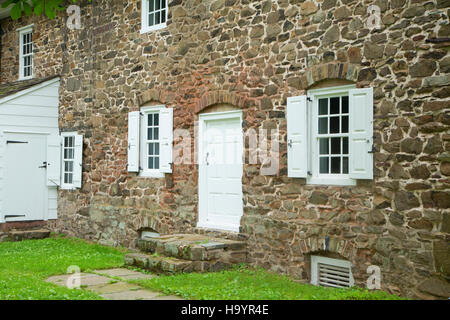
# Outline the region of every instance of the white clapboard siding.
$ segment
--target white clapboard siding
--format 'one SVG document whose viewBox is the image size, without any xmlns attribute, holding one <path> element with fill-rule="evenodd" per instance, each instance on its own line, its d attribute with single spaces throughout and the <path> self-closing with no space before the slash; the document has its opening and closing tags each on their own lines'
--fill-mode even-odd
<svg viewBox="0 0 450 320">
<path fill-rule="evenodd" d="M 4 132 L 41 133 L 48 135 L 59 135 L 58 118 L 59 94 L 59 88 L 60 82 L 59 77 L 39 84 L 6 97 L 0 99 L 0 223 L 5 221 L 1 210 L 4 197 L 4 187 L 3 172 L 8 169 L 4 167 L 4 152 L 6 143 L 2 137 Z M 43 219 L 56 219 L 57 215 L 57 186 L 48 187 L 47 214 Z"/>
</svg>

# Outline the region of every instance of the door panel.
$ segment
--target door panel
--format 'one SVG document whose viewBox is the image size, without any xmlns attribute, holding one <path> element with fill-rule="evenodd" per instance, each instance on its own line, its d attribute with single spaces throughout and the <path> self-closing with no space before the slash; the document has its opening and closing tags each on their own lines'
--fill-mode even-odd
<svg viewBox="0 0 450 320">
<path fill-rule="evenodd" d="M 6 221 L 22 221 L 41 220 L 45 218 L 46 201 L 48 197 L 46 183 L 46 171 L 45 166 L 41 168 L 46 160 L 46 135 L 34 134 L 7 133 L 6 138 L 5 159 L 4 212 L 1 213 L 5 216 Z"/>
<path fill-rule="evenodd" d="M 242 183 L 243 165 L 242 161 L 243 149 L 243 138 L 241 122 L 240 118 L 236 117 L 227 119 L 205 121 L 203 136 L 203 145 L 202 156 L 205 162 L 200 164 L 200 170 L 202 177 L 198 180 L 205 185 L 200 186 L 200 202 L 202 203 L 199 221 L 199 226 L 209 227 L 234 231 L 238 231 L 243 210 L 242 189 Z"/>
</svg>

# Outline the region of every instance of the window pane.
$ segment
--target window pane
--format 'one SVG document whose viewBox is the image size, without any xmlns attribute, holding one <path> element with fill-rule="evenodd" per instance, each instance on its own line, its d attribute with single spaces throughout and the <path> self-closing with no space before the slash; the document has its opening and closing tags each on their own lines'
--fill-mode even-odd
<svg viewBox="0 0 450 320">
<path fill-rule="evenodd" d="M 329 158 L 327 157 L 321 157 L 320 160 L 320 173 L 323 174 L 328 174 L 329 172 Z"/>
<path fill-rule="evenodd" d="M 148 128 L 147 131 L 148 131 L 147 140 L 153 140 L 153 130 L 152 128 Z"/>
<path fill-rule="evenodd" d="M 329 154 L 329 139 L 327 138 L 325 139 L 320 139 L 320 154 L 323 155 L 325 154 Z"/>
<path fill-rule="evenodd" d="M 167 22 L 166 21 L 166 12 L 167 11 L 163 10 L 161 12 L 161 23 Z"/>
<path fill-rule="evenodd" d="M 154 128 L 154 140 L 158 140 L 159 138 L 159 129 L 158 128 Z"/>
<path fill-rule="evenodd" d="M 159 115 L 160 114 L 156 113 L 154 115 L 154 126 L 159 126 Z"/>
<path fill-rule="evenodd" d="M 349 172 L 349 171 L 348 167 L 349 163 L 348 164 L 349 158 L 347 157 L 343 157 L 343 172 L 344 174 L 348 174 Z"/>
<path fill-rule="evenodd" d="M 155 24 L 160 24 L 161 20 L 160 22 L 160 11 L 159 11 L 155 13 Z"/>
<path fill-rule="evenodd" d="M 331 160 L 331 173 L 338 174 L 340 173 L 341 165 L 341 158 L 339 157 L 332 157 Z"/>
<path fill-rule="evenodd" d="M 347 154 L 349 153 L 348 144 L 348 137 L 344 137 L 346 138 L 343 138 L 343 154 Z"/>
<path fill-rule="evenodd" d="M 348 113 L 349 111 L 349 98 L 348 96 L 344 96 L 343 98 L 342 96 L 342 113 Z"/>
<path fill-rule="evenodd" d="M 319 99 L 319 115 L 327 115 L 328 113 L 328 99 Z"/>
<path fill-rule="evenodd" d="M 340 117 L 330 117 L 330 133 L 339 133 L 340 131 Z"/>
<path fill-rule="evenodd" d="M 331 153 L 334 154 L 341 154 L 341 138 L 331 138 Z"/>
<path fill-rule="evenodd" d="M 154 144 L 152 143 L 151 142 L 148 146 L 148 155 L 154 155 Z"/>
<path fill-rule="evenodd" d="M 349 117 L 347 116 L 343 116 L 342 119 L 342 133 L 348 133 L 349 131 Z"/>
<path fill-rule="evenodd" d="M 153 26 L 154 24 L 154 14 L 152 13 L 150 14 L 149 15 L 149 20 L 148 22 L 149 26 Z"/>
<path fill-rule="evenodd" d="M 339 102 L 340 98 L 338 97 L 334 98 L 331 98 L 330 101 L 330 114 L 338 114 L 340 113 L 339 106 Z"/>
<path fill-rule="evenodd" d="M 160 154 L 159 151 L 159 147 L 160 147 L 159 143 L 155 143 L 154 146 L 154 153 L 155 155 L 159 155 Z"/>
<path fill-rule="evenodd" d="M 153 157 L 149 157 L 148 160 L 148 169 L 152 169 L 154 168 L 153 163 Z"/>
<path fill-rule="evenodd" d="M 155 169 L 159 169 L 159 157 L 155 157 L 154 160 L 154 167 Z"/>
<path fill-rule="evenodd" d="M 150 126 L 153 126 L 153 116 L 152 114 L 148 114 L 148 124 L 146 125 Z"/>
<path fill-rule="evenodd" d="M 71 184 L 73 183 L 73 175 L 74 174 L 70 173 L 68 175 L 68 183 Z"/>
<path fill-rule="evenodd" d="M 155 4 L 155 9 L 158 10 L 160 9 L 160 0 L 154 0 L 156 5 Z"/>
<path fill-rule="evenodd" d="M 319 134 L 327 134 L 328 132 L 328 118 L 319 118 Z"/>
<path fill-rule="evenodd" d="M 154 10 L 154 2 L 155 0 L 149 0 L 149 12 L 153 12 Z M 157 0 L 158 1 L 160 0 Z"/>
<path fill-rule="evenodd" d="M 161 7 L 162 9 L 166 8 L 166 0 L 162 0 L 161 3 Z"/>
</svg>

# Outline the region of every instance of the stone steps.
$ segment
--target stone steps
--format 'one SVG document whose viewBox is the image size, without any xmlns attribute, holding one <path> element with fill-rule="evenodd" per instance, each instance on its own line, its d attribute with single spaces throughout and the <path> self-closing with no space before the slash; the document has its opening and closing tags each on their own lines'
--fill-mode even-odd
<svg viewBox="0 0 450 320">
<path fill-rule="evenodd" d="M 3 241 L 9 241 L 16 242 L 24 240 L 28 240 L 41 239 L 48 238 L 50 235 L 50 231 L 46 229 L 35 229 L 33 230 L 13 230 L 6 233 L 4 233 L 2 237 Z"/>
<path fill-rule="evenodd" d="M 149 238 L 139 239 L 137 243 L 141 253 L 133 253 L 125 255 L 125 264 L 129 266 L 134 266 L 160 273 L 169 273 L 219 271 L 228 268 L 235 264 L 246 262 L 246 243 L 242 241 L 209 237 L 204 235 L 192 234 L 177 234 L 175 235 L 168 235 L 155 238 Z"/>
</svg>

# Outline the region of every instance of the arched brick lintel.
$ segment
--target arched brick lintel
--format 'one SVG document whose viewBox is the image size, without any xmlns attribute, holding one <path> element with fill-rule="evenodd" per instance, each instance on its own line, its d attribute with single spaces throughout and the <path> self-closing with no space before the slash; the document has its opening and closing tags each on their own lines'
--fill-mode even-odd
<svg viewBox="0 0 450 320">
<path fill-rule="evenodd" d="M 357 247 L 353 241 L 349 240 L 342 239 L 330 237 L 327 249 L 326 242 L 324 237 L 319 238 L 317 237 L 311 237 L 309 238 L 300 240 L 299 243 L 303 255 L 309 254 L 320 251 L 327 251 L 331 252 L 336 253 L 344 257 L 350 261 L 354 261 L 357 256 Z"/>
<path fill-rule="evenodd" d="M 359 69 L 356 65 L 349 63 L 340 63 L 332 62 L 330 63 L 326 63 L 313 66 L 309 68 L 305 71 L 304 75 L 300 77 L 298 82 L 299 89 L 305 90 L 324 80 L 338 79 L 351 81 L 355 83 L 357 82 Z"/>
<path fill-rule="evenodd" d="M 204 94 L 197 103 L 195 109 L 195 113 L 198 113 L 207 108 L 213 105 L 226 103 L 238 108 L 243 109 L 245 105 L 246 98 L 243 96 L 235 92 L 230 92 L 222 90 L 217 90 L 213 91 L 209 91 Z"/>
<path fill-rule="evenodd" d="M 175 96 L 172 93 L 155 89 L 149 89 L 137 96 L 137 98 L 139 106 L 141 106 L 149 102 L 156 101 L 154 102 L 159 102 L 165 104 L 167 104 L 174 100 Z"/>
</svg>

